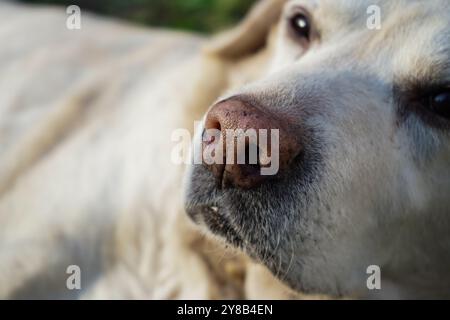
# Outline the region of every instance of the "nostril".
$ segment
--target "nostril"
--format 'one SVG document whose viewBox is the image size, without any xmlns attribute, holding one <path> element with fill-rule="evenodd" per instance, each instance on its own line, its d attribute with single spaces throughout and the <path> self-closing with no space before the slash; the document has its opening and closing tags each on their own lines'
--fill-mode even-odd
<svg viewBox="0 0 450 320">
<path fill-rule="evenodd" d="M 210 113 L 206 119 L 205 124 L 205 129 L 212 129 L 221 130 L 221 124 L 219 115 L 218 115 L 214 113 L 214 115 L 211 111 Z"/>
<path fill-rule="evenodd" d="M 208 117 L 206 120 L 204 129 L 203 134 L 203 143 L 206 145 L 210 145 L 216 142 L 218 142 L 218 132 L 221 132 L 221 125 L 219 120 L 215 117 Z"/>
</svg>

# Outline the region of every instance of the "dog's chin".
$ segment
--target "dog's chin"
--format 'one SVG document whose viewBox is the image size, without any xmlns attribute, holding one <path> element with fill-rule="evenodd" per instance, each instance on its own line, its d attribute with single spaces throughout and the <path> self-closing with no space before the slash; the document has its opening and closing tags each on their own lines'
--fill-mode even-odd
<svg viewBox="0 0 450 320">
<path fill-rule="evenodd" d="M 210 238 L 227 247 L 229 246 L 243 253 L 255 262 L 266 266 L 272 273 L 276 277 L 286 285 L 295 291 L 301 292 L 303 289 L 291 274 L 289 274 L 291 261 L 280 261 L 279 256 L 275 251 L 267 250 L 268 246 L 265 244 L 265 240 L 261 238 L 261 243 L 255 243 L 251 236 L 242 233 L 242 229 L 237 226 L 230 220 L 229 215 L 232 214 L 228 209 L 221 207 L 216 202 L 208 205 L 203 205 L 193 206 L 187 205 L 186 210 L 192 221 L 202 229 Z"/>
</svg>

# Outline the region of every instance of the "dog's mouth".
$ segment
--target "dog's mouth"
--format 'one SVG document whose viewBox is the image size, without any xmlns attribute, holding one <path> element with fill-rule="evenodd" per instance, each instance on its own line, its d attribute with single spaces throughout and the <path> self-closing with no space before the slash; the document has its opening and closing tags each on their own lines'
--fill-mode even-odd
<svg viewBox="0 0 450 320">
<path fill-rule="evenodd" d="M 236 248 L 244 250 L 244 237 L 239 232 L 238 228 L 224 212 L 224 209 L 215 204 L 209 205 L 186 205 L 186 211 L 189 216 L 197 225 L 204 226 L 208 229 L 209 232 L 222 239 Z"/>
<path fill-rule="evenodd" d="M 218 187 L 212 175 L 201 165 L 194 169 L 195 175 L 189 179 L 190 183 L 185 200 L 185 210 L 191 220 L 209 235 L 223 243 L 241 251 L 254 260 L 267 265 L 270 261 L 270 257 L 274 255 L 280 249 L 271 245 L 269 239 L 272 234 L 277 234 L 276 230 L 280 226 L 269 217 L 273 214 L 273 203 L 279 197 L 282 189 L 268 184 L 263 184 L 255 190 L 242 190 L 234 188 L 224 188 Z M 282 209 L 279 207 L 279 215 L 283 216 Z M 274 195 L 275 199 L 271 200 L 269 195 Z"/>
<path fill-rule="evenodd" d="M 186 210 L 191 219 L 198 225 L 207 229 L 207 233 L 217 239 L 227 247 L 229 246 L 242 252 L 252 259 L 256 262 L 266 265 L 269 269 L 280 268 L 279 261 L 275 262 L 270 258 L 274 258 L 274 252 L 272 252 L 264 245 L 265 241 L 262 237 L 257 240 L 254 239 L 254 235 L 250 235 L 232 219 L 226 208 L 215 205 L 204 205 L 200 206 L 188 206 Z"/>
<path fill-rule="evenodd" d="M 254 210 L 251 198 L 261 193 L 257 190 L 241 190 L 224 186 L 223 175 L 219 181 L 202 165 L 193 166 L 193 173 L 188 178 L 189 185 L 185 199 L 185 210 L 192 221 L 204 230 L 206 229 L 206 233 L 224 243 L 244 252 L 251 257 L 255 257 L 257 246 L 252 239 L 252 235 L 249 231 L 248 225 L 253 225 L 256 217 L 250 213 Z"/>
<path fill-rule="evenodd" d="M 221 206 L 215 203 L 208 205 L 186 205 L 186 212 L 193 222 L 199 226 L 205 228 L 208 235 L 216 239 L 226 247 L 230 246 L 240 251 L 256 262 L 264 265 L 276 275 L 281 274 L 285 274 L 284 282 L 294 288 L 293 284 L 290 284 L 287 278 L 287 272 L 289 269 L 288 263 L 280 260 L 277 252 L 282 248 L 273 248 L 268 244 L 265 236 L 261 234 L 251 234 L 245 227 L 238 225 L 236 221 L 232 218 L 230 209 L 225 206 Z"/>
</svg>

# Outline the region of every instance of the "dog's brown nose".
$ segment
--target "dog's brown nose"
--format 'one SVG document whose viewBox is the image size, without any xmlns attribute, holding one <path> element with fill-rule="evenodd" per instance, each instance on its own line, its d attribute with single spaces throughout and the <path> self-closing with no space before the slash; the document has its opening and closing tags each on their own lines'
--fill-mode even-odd
<svg viewBox="0 0 450 320">
<path fill-rule="evenodd" d="M 275 176 L 281 171 L 286 169 L 292 161 L 301 151 L 300 134 L 288 121 L 275 117 L 260 107 L 237 98 L 233 98 L 214 105 L 207 115 L 205 123 L 205 129 L 203 137 L 203 143 L 204 163 L 214 175 L 220 187 L 234 186 L 245 189 L 249 189 L 257 186 L 263 181 Z M 205 154 L 210 154 L 209 160 L 205 162 Z"/>
</svg>

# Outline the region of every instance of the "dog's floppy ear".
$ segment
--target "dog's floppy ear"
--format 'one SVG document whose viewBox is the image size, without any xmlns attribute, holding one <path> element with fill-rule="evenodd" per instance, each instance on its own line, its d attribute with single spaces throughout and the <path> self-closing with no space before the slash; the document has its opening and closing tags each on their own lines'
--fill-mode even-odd
<svg viewBox="0 0 450 320">
<path fill-rule="evenodd" d="M 245 19 L 237 27 L 214 38 L 205 48 L 205 52 L 219 56 L 224 59 L 235 59 L 249 54 L 256 51 L 264 46 L 266 42 L 268 34 L 273 24 L 277 22 L 281 14 L 283 5 L 287 0 L 259 0 L 253 7 Z"/>
</svg>

